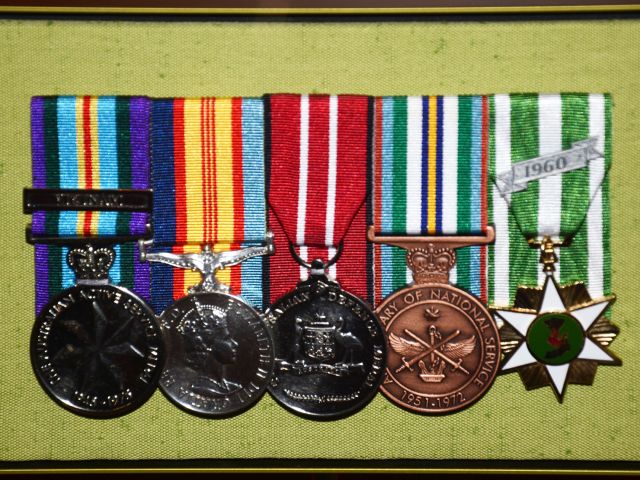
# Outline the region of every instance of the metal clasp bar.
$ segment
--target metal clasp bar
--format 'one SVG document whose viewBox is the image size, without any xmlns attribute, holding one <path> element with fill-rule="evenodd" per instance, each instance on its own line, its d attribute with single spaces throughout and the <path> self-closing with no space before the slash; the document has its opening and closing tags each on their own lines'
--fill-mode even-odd
<svg viewBox="0 0 640 480">
<path fill-rule="evenodd" d="M 32 226 L 28 225 L 25 232 L 27 243 L 32 245 L 39 244 L 45 244 L 65 246 L 80 246 L 89 244 L 96 245 L 107 245 L 131 242 L 136 242 L 140 240 L 150 239 L 152 236 L 152 231 L 150 225 L 146 225 L 146 232 L 142 235 L 123 235 L 101 236 L 56 236 L 34 235 L 32 231 Z"/>
<path fill-rule="evenodd" d="M 491 226 L 487 226 L 486 231 L 484 235 L 467 236 L 385 236 L 376 234 L 375 227 L 371 225 L 367 231 L 367 239 L 372 243 L 393 245 L 408 250 L 413 249 L 420 245 L 433 244 L 452 249 L 474 245 L 484 245 L 493 243 L 495 239 L 495 229 Z"/>
<path fill-rule="evenodd" d="M 264 245 L 247 247 L 232 251 L 214 252 L 210 245 L 205 244 L 199 253 L 147 252 L 153 244 L 152 240 L 139 240 L 140 261 L 163 263 L 175 267 L 200 272 L 202 279 L 200 283 L 189 288 L 189 293 L 208 292 L 221 292 L 226 293 L 230 292 L 230 287 L 219 282 L 216 277 L 216 272 L 229 266 L 233 266 L 253 257 L 273 254 L 274 250 L 273 232 L 267 232 L 265 238 Z"/>
<path fill-rule="evenodd" d="M 24 188 L 23 193 L 23 212 L 29 214 L 39 211 L 113 211 L 150 213 L 152 210 L 153 194 L 152 190 L 144 189 L 58 189 Z M 97 245 L 106 245 L 138 241 L 140 239 L 148 239 L 152 237 L 151 225 L 147 225 L 145 233 L 141 235 L 69 236 L 33 235 L 32 225 L 28 225 L 25 232 L 27 244 L 46 244 L 70 246 L 79 246 L 88 244 Z"/>
<path fill-rule="evenodd" d="M 152 190 L 140 189 L 59 189 L 25 188 L 23 192 L 23 212 L 28 215 L 36 211 L 112 211 L 143 212 L 148 213 L 152 211 L 153 194 Z"/>
<path fill-rule="evenodd" d="M 393 245 L 407 250 L 406 258 L 407 266 L 411 269 L 415 283 L 419 284 L 432 283 L 448 283 L 449 273 L 456 261 L 455 249 L 462 247 L 474 245 L 483 245 L 492 243 L 495 238 L 495 231 L 492 226 L 488 226 L 484 235 L 462 236 L 386 236 L 376 235 L 374 226 L 369 226 L 367 233 L 367 239 L 373 243 Z"/>
</svg>

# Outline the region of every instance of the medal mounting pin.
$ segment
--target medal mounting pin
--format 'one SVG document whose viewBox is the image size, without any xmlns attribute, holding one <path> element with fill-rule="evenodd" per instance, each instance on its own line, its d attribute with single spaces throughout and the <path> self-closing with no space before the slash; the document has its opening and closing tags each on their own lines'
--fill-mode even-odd
<svg viewBox="0 0 640 480">
<path fill-rule="evenodd" d="M 148 252 L 149 248 L 153 245 L 153 241 L 139 241 L 140 260 L 167 264 L 174 267 L 198 271 L 203 277 L 201 282 L 189 288 L 187 293 L 229 293 L 231 287 L 218 281 L 216 272 L 230 266 L 239 264 L 246 260 L 257 256 L 270 255 L 274 252 L 273 233 L 268 231 L 265 237 L 264 245 L 247 247 L 238 250 L 214 252 L 210 245 L 204 244 L 200 253 L 188 253 L 178 254 L 166 252 Z"/>
<path fill-rule="evenodd" d="M 528 243 L 531 248 L 540 248 L 540 258 L 539 263 L 543 265 L 543 272 L 547 275 L 553 275 L 556 269 L 555 264 L 559 261 L 556 251 L 557 247 L 569 246 L 571 243 L 571 237 L 567 237 L 566 239 L 558 241 L 549 236 L 544 236 L 541 240 L 533 239 L 529 239 Z"/>
<path fill-rule="evenodd" d="M 298 264 L 308 269 L 311 277 L 314 278 L 321 278 L 326 277 L 326 271 L 339 260 L 343 250 L 343 242 L 340 242 L 336 248 L 336 253 L 326 262 L 319 258 L 314 259 L 310 263 L 301 258 L 298 254 L 293 243 L 289 243 L 289 249 L 292 256 Z"/>
</svg>

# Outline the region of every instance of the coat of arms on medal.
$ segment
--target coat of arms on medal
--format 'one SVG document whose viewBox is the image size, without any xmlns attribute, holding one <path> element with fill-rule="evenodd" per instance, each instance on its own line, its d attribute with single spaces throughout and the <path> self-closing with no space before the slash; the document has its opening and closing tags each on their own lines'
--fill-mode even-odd
<svg viewBox="0 0 640 480">
<path fill-rule="evenodd" d="M 303 334 L 303 340 L 304 352 L 307 356 L 317 360 L 325 361 L 334 359 L 336 351 L 335 344 L 335 339 L 336 327 L 328 322 L 323 320 L 315 321 L 305 324 L 302 318 L 298 317 L 296 320 L 296 331 L 302 324 Z"/>
<path fill-rule="evenodd" d="M 342 376 L 363 368 L 361 353 L 363 347 L 360 340 L 345 328 L 345 319 L 341 316 L 331 316 L 318 312 L 313 313 L 301 312 L 295 319 L 293 346 L 288 361 L 283 360 L 279 362 L 281 369 L 300 375 L 319 372 L 336 376 Z"/>
</svg>

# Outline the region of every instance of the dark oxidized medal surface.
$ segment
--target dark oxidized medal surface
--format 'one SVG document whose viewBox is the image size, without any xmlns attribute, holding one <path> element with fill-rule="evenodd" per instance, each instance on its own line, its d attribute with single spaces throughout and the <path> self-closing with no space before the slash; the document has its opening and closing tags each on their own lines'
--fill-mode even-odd
<svg viewBox="0 0 640 480">
<path fill-rule="evenodd" d="M 267 321 L 272 333 L 276 356 L 274 372 L 269 391 L 279 403 L 298 414 L 318 419 L 336 419 L 353 413 L 368 403 L 376 393 L 384 370 L 385 346 L 383 330 L 374 313 L 361 299 L 343 290 L 338 284 L 327 279 L 322 268 L 315 268 L 308 281 L 301 282 L 296 288 L 275 302 L 267 313 Z"/>
<path fill-rule="evenodd" d="M 126 414 L 143 404 L 154 392 L 162 369 L 164 350 L 160 329 L 150 308 L 134 294 L 123 288 L 108 284 L 107 273 L 115 257 L 114 251 L 107 247 L 89 247 L 70 249 L 67 258 L 68 264 L 76 273 L 78 284 L 62 292 L 45 306 L 37 319 L 32 332 L 31 345 L 31 358 L 34 371 L 44 390 L 62 406 L 79 415 L 100 418 L 110 418 Z"/>
<path fill-rule="evenodd" d="M 268 236 L 268 245 L 264 247 L 249 247 L 237 251 L 215 253 L 207 246 L 198 254 L 145 253 L 143 259 L 201 271 L 204 281 L 188 290 L 190 294 L 178 300 L 164 311 L 159 318 L 167 349 L 167 360 L 160 382 L 160 388 L 171 401 L 181 408 L 191 413 L 208 417 L 219 417 L 235 415 L 247 409 L 257 402 L 265 391 L 272 372 L 274 358 L 271 337 L 259 313 L 240 298 L 229 294 L 229 288 L 216 280 L 215 273 L 218 269 L 239 263 L 254 256 L 272 253 L 271 240 Z"/>
</svg>

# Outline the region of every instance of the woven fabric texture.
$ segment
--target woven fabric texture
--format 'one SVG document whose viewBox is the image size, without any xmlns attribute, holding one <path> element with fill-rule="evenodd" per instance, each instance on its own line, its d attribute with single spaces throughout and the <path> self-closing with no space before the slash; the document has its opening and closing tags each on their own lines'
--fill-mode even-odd
<svg viewBox="0 0 640 480">
<path fill-rule="evenodd" d="M 290 243 L 295 246 L 301 259 L 308 262 L 317 258 L 328 261 L 338 254 L 338 247 L 342 242 L 342 251 L 337 262 L 327 269 L 328 277 L 338 281 L 344 289 L 368 301 L 372 275 L 367 267 L 371 248 L 366 239 L 366 206 L 369 123 L 372 101 L 367 96 L 345 95 L 300 95 L 283 94 L 268 96 L 269 124 L 267 136 L 268 150 L 268 185 L 270 212 L 269 225 L 273 232 L 277 254 L 269 257 L 268 294 L 264 296 L 273 302 L 296 286 L 299 280 L 307 280 L 310 270 L 299 265 L 288 252 Z"/>
<path fill-rule="evenodd" d="M 232 250 L 264 241 L 266 230 L 266 210 L 263 144 L 263 101 L 259 98 L 181 98 L 152 100 L 151 128 L 152 186 L 154 193 L 154 249 L 177 254 L 200 252 L 202 243 L 210 244 L 217 251 Z M 159 313 L 201 281 L 201 273 L 154 262 L 151 268 L 152 288 L 152 307 Z M 230 286 L 232 292 L 258 308 L 262 308 L 262 282 L 263 258 L 256 257 L 219 271 L 217 277 L 223 283 Z"/>
<path fill-rule="evenodd" d="M 0 341 L 1 460 L 252 458 L 417 458 L 428 468 L 432 459 L 514 459 L 639 460 L 640 426 L 640 364 L 637 359 L 640 344 L 639 301 L 637 273 L 640 261 L 637 154 L 640 149 L 640 122 L 637 109 L 640 36 L 640 20 L 491 23 L 384 22 L 380 23 L 229 23 L 83 22 L 9 20 L 0 22 L 0 84 L 4 118 L 0 130 L 0 190 L 3 196 L 0 213 L 5 235 L 0 253 L 0 314 L 5 326 Z M 29 336 L 34 320 L 33 248 L 24 242 L 24 227 L 29 218 L 21 214 L 21 189 L 30 184 L 29 102 L 32 96 L 61 94 L 179 96 L 252 96 L 281 91 L 385 95 L 581 91 L 610 93 L 613 101 L 612 165 L 610 191 L 612 221 L 612 289 L 618 296 L 611 320 L 622 329 L 611 349 L 623 359 L 623 367 L 599 367 L 593 387 L 570 385 L 563 404 L 557 404 L 549 388 L 526 392 L 517 375 L 500 376 L 485 397 L 472 408 L 453 415 L 435 418 L 412 415 L 393 406 L 380 395 L 360 413 L 341 421 L 320 423 L 295 417 L 266 396 L 251 410 L 235 418 L 211 421 L 181 413 L 158 391 L 144 407 L 121 419 L 98 421 L 80 418 L 56 406 L 37 385 L 29 363 Z"/>
<path fill-rule="evenodd" d="M 33 188 L 84 188 L 88 189 L 149 188 L 149 99 L 137 97 L 33 97 L 31 104 L 31 132 Z M 32 233 L 57 236 L 122 235 L 145 235 L 151 215 L 144 212 L 126 212 L 72 211 L 54 212 L 36 211 L 32 218 Z M 40 311 L 51 298 L 75 283 L 75 275 L 66 260 L 68 248 L 64 246 L 37 244 L 35 248 L 36 292 L 36 311 Z M 149 266 L 139 261 L 138 249 L 134 242 L 114 245 L 115 260 L 110 272 L 111 281 L 132 291 L 145 299 L 149 299 Z"/>
</svg>

